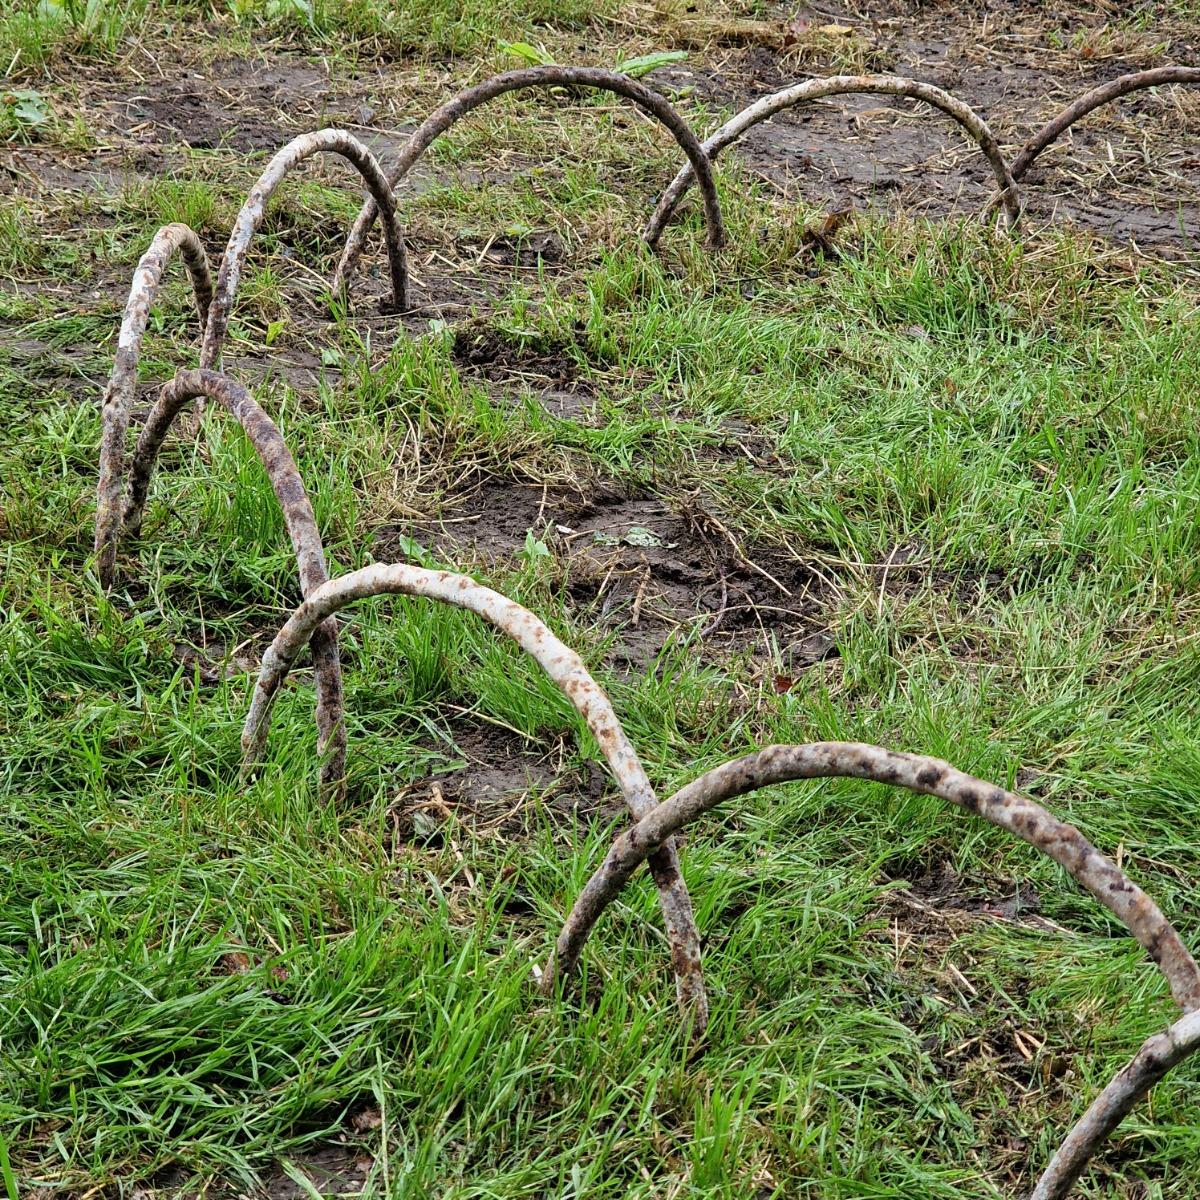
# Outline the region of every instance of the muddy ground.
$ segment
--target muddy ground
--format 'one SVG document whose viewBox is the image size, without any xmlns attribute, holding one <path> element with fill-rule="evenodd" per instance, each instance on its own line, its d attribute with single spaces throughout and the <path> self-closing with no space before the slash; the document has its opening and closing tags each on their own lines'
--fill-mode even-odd
<svg viewBox="0 0 1200 1200">
<path fill-rule="evenodd" d="M 1187 19 L 1162 6 L 1024 4 L 999 0 L 972 6 L 881 0 L 842 4 L 781 9 L 769 20 L 663 24 L 662 41 L 692 46 L 688 63 L 660 69 L 650 79 L 666 92 L 684 90 L 731 111 L 808 75 L 866 71 L 907 74 L 949 90 L 985 116 L 1011 155 L 1046 118 L 1094 84 L 1149 66 L 1195 63 L 1200 48 L 1200 16 Z M 201 66 L 172 46 L 144 50 L 136 81 L 84 64 L 74 74 L 78 111 L 98 136 L 101 148 L 84 153 L 8 146 L 0 160 L 0 191 L 115 187 L 172 168 L 177 147 L 265 152 L 318 123 L 335 118 L 388 156 L 422 112 L 434 105 L 440 68 L 423 88 L 410 82 L 397 90 L 384 67 L 347 74 L 285 47 L 267 45 L 252 58 L 226 58 Z M 969 215 L 977 211 L 993 191 L 987 162 L 943 118 L 907 101 L 877 96 L 848 96 L 808 104 L 757 127 L 732 151 L 765 182 L 834 209 L 883 203 L 923 214 Z M 1200 222 L 1200 90 L 1180 88 L 1134 94 L 1094 113 L 1044 156 L 1026 179 L 1025 198 L 1033 222 L 1068 221 L 1117 241 L 1176 256 L 1191 252 Z M 498 245 L 486 257 L 498 266 L 512 263 Z M 500 176 L 524 165 L 509 161 Z"/>
<path fill-rule="evenodd" d="M 982 5 L 875 0 L 854 4 L 826 0 L 818 6 L 781 7 L 765 20 L 652 21 L 646 31 L 656 44 L 688 46 L 688 61 L 654 71 L 649 81 L 669 94 L 702 99 L 714 115 L 696 123 L 702 134 L 728 113 L 801 78 L 844 72 L 890 71 L 937 84 L 972 105 L 991 125 L 1010 157 L 1049 116 L 1095 84 L 1134 70 L 1200 59 L 1200 15 L 1184 18 L 1166 4 L 1147 4 L 1131 12 L 1105 0 L 1085 5 L 1027 4 L 998 0 Z M 222 28 L 197 22 L 192 42 L 138 47 L 116 68 L 82 59 L 48 89 L 60 110 L 90 130 L 89 150 L 11 143 L 0 148 L 0 192 L 52 202 L 74 194 L 95 196 L 168 175 L 186 178 L 197 170 L 183 150 L 266 154 L 299 133 L 330 122 L 351 129 L 387 162 L 422 115 L 444 98 L 463 70 L 452 64 L 369 63 L 352 68 L 277 40 L 261 42 L 252 54 L 201 53 L 221 41 Z M 835 212 L 876 206 L 951 220 L 974 217 L 993 195 L 993 178 L 983 155 L 944 117 L 906 99 L 864 95 L 836 97 L 779 114 L 726 151 L 772 188 Z M 1200 88 L 1179 87 L 1134 93 L 1093 113 L 1042 155 L 1021 185 L 1029 225 L 1069 224 L 1149 255 L 1192 261 L 1200 215 Z M 425 331 L 431 318 L 458 324 L 519 278 L 568 280 L 593 259 L 570 230 L 548 231 L 515 243 L 501 234 L 431 240 L 417 228 L 411 232 L 412 310 L 403 320 L 410 331 Z M 586 414 L 589 399 L 572 379 L 558 379 L 554 364 L 507 362 L 505 348 L 483 345 L 465 365 L 504 388 L 538 379 L 541 399 L 556 416 Z M 493 161 L 442 167 L 427 156 L 404 186 L 416 192 L 438 179 L 498 186 L 536 162 L 501 145 Z M 74 294 L 71 284 L 55 280 L 63 312 L 87 312 L 126 293 L 128 270 L 100 264 L 101 279 Z M 356 321 L 379 340 L 395 335 L 395 319 L 375 311 L 386 292 L 385 274 L 376 260 L 361 274 Z M 272 356 L 270 368 L 301 388 L 315 380 L 319 358 L 290 348 Z M 28 345 L 31 366 L 46 370 L 48 354 L 63 364 L 63 381 L 77 391 L 91 384 L 69 360 L 73 347 Z M 264 362 L 238 357 L 228 364 L 250 379 L 263 374 Z"/>
<path fill-rule="evenodd" d="M 375 556 L 386 559 L 402 537 L 416 536 L 452 560 L 486 563 L 513 553 L 531 528 L 549 541 L 566 570 L 570 599 L 619 632 L 616 665 L 643 671 L 674 632 L 699 631 L 705 654 L 750 656 L 779 691 L 803 685 L 804 672 L 837 656 L 824 616 L 841 587 L 837 565 L 803 564 L 765 548 L 744 545 L 694 498 L 619 489 L 582 479 L 570 491 L 510 478 L 466 478 L 439 516 L 374 530 Z M 1010 155 L 1050 116 L 1094 84 L 1145 67 L 1197 61 L 1200 15 L 1187 19 L 1165 5 L 1145 5 L 1132 14 L 1105 0 L 1086 5 L 991 3 L 823 2 L 750 18 L 663 17 L 646 30 L 658 46 L 687 46 L 688 61 L 655 71 L 650 82 L 685 101 L 696 97 L 711 107 L 712 121 L 806 75 L 874 71 L 911 75 L 949 90 L 985 115 Z M 87 151 L 10 144 L 0 152 L 0 191 L 43 199 L 107 191 L 197 168 L 184 149 L 264 154 L 323 122 L 344 125 L 389 159 L 421 115 L 443 98 L 464 65 L 366 62 L 353 69 L 277 40 L 259 44 L 253 54 L 203 53 L 223 31 L 197 26 L 192 44 L 141 46 L 116 68 L 83 60 L 54 82 L 93 136 Z M 765 183 L 834 212 L 877 205 L 956 220 L 977 214 L 994 190 L 987 162 L 946 119 L 906 100 L 849 95 L 809 104 L 760 125 L 729 151 Z M 1065 222 L 1151 255 L 1191 257 L 1200 219 L 1200 88 L 1136 93 L 1094 113 L 1041 158 L 1022 185 L 1031 223 Z M 530 390 L 555 415 L 589 422 L 596 399 L 568 347 L 510 343 L 476 317 L 520 273 L 566 282 L 592 259 L 566 228 L 516 242 L 501 235 L 443 244 L 413 232 L 414 308 L 403 320 L 415 332 L 437 317 L 455 326 L 457 366 L 500 398 Z M 84 398 L 99 388 L 87 350 L 50 341 L 16 346 L 31 371 Z M 229 355 L 227 365 L 251 381 L 270 370 L 304 391 L 323 369 L 318 355 L 295 343 L 266 357 Z M 407 188 L 449 178 L 497 187 L 532 161 L 498 146 L 495 161 L 441 166 L 426 157 Z M 103 279 L 75 295 L 70 282 L 55 282 L 61 312 L 90 312 L 125 295 L 128 268 L 99 264 Z M 375 311 L 386 290 L 378 261 L 365 274 L 355 320 L 386 345 L 397 319 Z M 897 546 L 886 564 L 871 564 L 873 588 L 905 588 L 914 548 Z M 733 427 L 714 456 L 743 456 L 768 467 L 773 448 Z M 524 788 L 531 766 L 522 760 L 507 775 Z"/>
<path fill-rule="evenodd" d="M 982 5 L 826 0 L 749 19 L 667 16 L 650 21 L 646 33 L 660 46 L 688 46 L 688 61 L 655 71 L 650 81 L 671 94 L 707 102 L 712 120 L 804 76 L 879 70 L 911 75 L 949 89 L 988 118 L 1010 156 L 1047 117 L 1097 82 L 1152 65 L 1195 62 L 1200 46 L 1200 15 L 1187 18 L 1165 5 L 1144 5 L 1135 14 L 1105 0 L 1082 5 L 993 2 Z M 644 670 L 673 631 L 700 630 L 707 650 L 757 656 L 785 688 L 837 652 L 821 615 L 841 587 L 836 565 L 801 564 L 761 547 L 743 545 L 693 497 L 662 497 L 583 480 L 568 492 L 511 478 L 467 479 L 438 518 L 375 530 L 375 552 L 384 557 L 399 535 L 421 537 L 449 556 L 482 562 L 513 553 L 529 529 L 539 530 L 567 565 L 571 599 L 621 630 L 616 659 L 633 670 Z M 466 64 L 366 62 L 352 69 L 278 40 L 259 44 L 253 54 L 212 53 L 222 31 L 197 25 L 193 42 L 140 46 L 116 67 L 82 60 L 53 85 L 92 134 L 87 151 L 9 144 L 0 153 L 0 191 L 44 199 L 108 190 L 196 168 L 183 149 L 263 154 L 321 123 L 343 124 L 390 158 L 419 117 L 441 99 Z M 978 213 L 992 193 L 992 174 L 982 156 L 941 115 L 890 97 L 849 95 L 803 106 L 756 128 L 729 152 L 770 185 L 833 211 L 877 205 L 956 220 Z M 1148 254 L 1190 258 L 1200 221 L 1200 88 L 1136 93 L 1094 113 L 1041 158 L 1022 185 L 1031 222 L 1068 222 Z M 408 328 L 423 331 L 434 316 L 455 326 L 458 367 L 502 398 L 531 390 L 554 415 L 588 422 L 596 400 L 567 347 L 515 345 L 471 317 L 523 272 L 566 282 L 591 260 L 570 229 L 515 243 L 503 236 L 435 243 L 417 229 L 410 247 L 415 286 Z M 100 386 L 79 348 L 50 340 L 16 346 L 30 370 L 84 398 Z M 252 381 L 269 369 L 304 391 L 323 367 L 311 348 L 295 344 L 266 357 L 230 356 L 227 365 Z M 530 163 L 498 146 L 495 161 L 442 166 L 426 157 L 408 188 L 445 177 L 497 186 Z M 68 280 L 54 283 L 63 314 L 116 305 L 128 286 L 128 268 L 100 264 L 101 277 L 76 294 Z M 395 319 L 375 311 L 385 285 L 377 261 L 367 273 L 355 318 L 384 344 L 396 331 Z M 769 461 L 772 448 L 733 428 L 712 454 Z M 896 547 L 877 586 L 904 587 L 912 548 Z"/>
<path fill-rule="evenodd" d="M 1145 26 L 1137 31 L 1115 28 L 1118 17 L 1134 18 L 1130 9 L 1113 4 L 1083 5 L 994 2 L 978 5 L 871 0 L 858 4 L 825 3 L 807 19 L 841 29 L 846 45 L 827 72 L 802 62 L 802 73 L 884 72 L 907 76 L 939 86 L 970 105 L 989 123 L 1011 157 L 1027 137 L 1081 93 L 1121 75 L 1158 65 L 1195 63 L 1200 45 L 1200 19 L 1185 20 L 1139 5 Z M 762 180 L 836 209 L 884 204 L 928 215 L 966 215 L 978 212 L 994 191 L 992 174 L 983 156 L 951 130 L 949 119 L 907 101 L 866 95 L 837 97 L 799 107 L 753 129 L 733 150 Z M 1200 227 L 1200 156 L 1195 149 L 1200 123 L 1200 89 L 1180 89 L 1173 94 L 1134 93 L 1078 124 L 1040 158 L 1021 186 L 1028 216 L 1034 225 L 1064 220 L 1124 244 L 1175 257 L 1193 252 Z M 715 50 L 703 69 L 664 69 L 676 86 L 692 85 L 703 95 L 734 110 L 796 81 L 795 51 L 760 45 Z"/>
<path fill-rule="evenodd" d="M 837 654 L 821 613 L 838 584 L 836 569 L 820 570 L 738 542 L 697 500 L 669 505 L 658 496 L 585 481 L 568 491 L 500 479 L 471 481 L 438 519 L 376 530 L 376 554 L 383 559 L 397 536 L 418 536 L 482 562 L 512 553 L 529 529 L 541 530 L 568 565 L 572 599 L 622 630 L 617 658 L 642 671 L 676 629 L 699 629 L 714 652 L 759 655 L 780 691 L 800 685 L 805 671 Z M 794 12 L 692 32 L 689 62 L 656 73 L 650 82 L 732 111 L 805 75 L 871 70 L 911 75 L 949 90 L 986 116 L 1011 155 L 1045 119 L 1095 83 L 1151 65 L 1195 62 L 1200 54 L 1200 24 L 1149 6 L 1138 30 L 1116 4 L 910 4 L 888 0 L 843 5 L 828 0 L 799 14 L 809 27 L 836 27 L 820 55 L 787 44 Z M 444 70 L 430 72 L 440 88 L 389 84 L 387 65 L 332 76 L 326 62 L 278 44 L 248 56 L 203 64 L 175 47 L 144 48 L 135 75 L 85 63 L 71 70 L 76 109 L 94 133 L 97 148 L 82 152 L 12 145 L 0 149 L 0 191 L 37 197 L 119 188 L 181 168 L 182 148 L 266 152 L 324 121 L 345 125 L 387 158 L 419 116 L 444 95 Z M 943 119 L 905 101 L 862 96 L 834 98 L 779 116 L 729 151 L 769 185 L 832 210 L 882 205 L 926 215 L 966 217 L 978 212 L 993 191 L 986 161 Z M 1200 219 L 1200 88 L 1130 96 L 1094 114 L 1038 162 L 1022 187 L 1033 224 L 1065 221 L 1152 255 L 1191 257 Z M 563 780 L 550 755 L 489 729 L 464 725 L 455 733 L 462 769 L 403 797 L 396 812 L 397 837 L 411 838 L 432 799 L 471 812 L 476 831 L 492 826 L 519 837 L 520 801 L 532 787 L 548 789 L 550 807 L 602 806 L 603 777 Z M 576 252 L 569 237 L 551 234 L 528 263 L 503 237 L 482 245 L 416 246 L 415 329 L 435 316 L 457 323 L 510 283 L 514 266 L 569 275 Z M 490 334 L 465 328 L 455 347 L 459 368 L 500 391 L 529 386 L 554 414 L 587 421 L 594 399 L 561 348 L 517 349 Z M 894 902 L 893 929 L 928 949 L 931 933 L 975 920 L 1036 920 L 1037 897 L 981 898 L 955 878 L 920 881 Z M 318 1187 L 330 1193 L 358 1191 L 367 1166 L 350 1135 L 347 1144 L 296 1156 Z M 56 371 L 82 399 L 97 382 L 67 368 L 73 349 L 45 343 L 28 345 L 31 372 Z M 92 282 L 83 296 L 62 288 L 61 311 L 93 311 L 101 293 Z M 294 354 L 281 365 L 299 387 L 313 379 L 318 359 Z M 878 586 L 903 587 L 907 549 L 898 547 Z M 283 1173 L 266 1183 L 276 1200 L 310 1194 Z M 992 1050 L 1021 1069 L 1027 1056 L 1018 1036 Z M 501 179 L 524 165 L 512 157 L 486 167 L 488 179 Z M 732 434 L 727 453 L 770 453 Z M 394 319 L 371 316 L 366 304 L 361 312 L 382 335 L 395 331 Z M 229 364 L 252 379 L 264 363 L 238 358 Z M 111 296 L 124 295 L 128 272 L 112 270 Z M 437 172 L 427 161 L 412 187 Z"/>
</svg>

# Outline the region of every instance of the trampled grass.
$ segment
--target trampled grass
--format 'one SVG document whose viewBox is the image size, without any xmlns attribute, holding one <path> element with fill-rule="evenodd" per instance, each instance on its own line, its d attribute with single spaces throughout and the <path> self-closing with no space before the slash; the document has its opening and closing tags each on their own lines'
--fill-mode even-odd
<svg viewBox="0 0 1200 1200">
<path fill-rule="evenodd" d="M 469 615 L 397 598 L 356 605 L 341 624 L 350 727 L 350 797 L 335 811 L 317 800 L 311 676 L 301 671 L 278 704 L 267 765 L 253 782 L 238 782 L 238 736 L 259 654 L 299 597 L 281 520 L 251 448 L 218 411 L 168 443 L 141 544 L 123 553 L 121 585 L 105 598 L 89 569 L 100 390 L 130 269 L 159 222 L 189 219 L 215 250 L 258 163 L 218 150 L 184 155 L 166 182 L 1 202 L 5 442 L 0 517 L 0 1129 L 20 1195 L 230 1194 L 287 1177 L 301 1193 L 402 1197 L 986 1197 L 1021 1194 L 1098 1087 L 1170 1013 L 1164 986 L 1136 946 L 1047 859 L 934 800 L 847 781 L 791 785 L 736 802 L 693 828 L 682 855 L 704 943 L 714 1017 L 703 1056 L 681 1034 L 653 887 L 639 875 L 589 943 L 581 982 L 543 1000 L 530 978 L 619 823 L 614 791 L 572 709 L 535 668 Z M 1200 535 L 1200 355 L 1194 273 L 1051 230 L 1014 239 L 972 225 L 856 217 L 826 254 L 804 236 L 815 214 L 772 197 L 730 158 L 720 170 L 732 245 L 710 260 L 693 210 L 652 257 L 633 238 L 645 201 L 675 162 L 669 140 L 616 109 L 587 101 L 534 114 L 502 104 L 453 136 L 474 161 L 480 140 L 551 151 L 544 169 L 490 185 L 459 173 L 452 153 L 406 206 L 420 286 L 439 287 L 442 253 L 479 275 L 473 299 L 402 331 L 365 301 L 337 313 L 323 290 L 355 193 L 329 168 L 287 188 L 263 230 L 228 352 L 295 450 L 336 572 L 401 554 L 475 573 L 533 608 L 589 660 L 664 794 L 718 761 L 766 742 L 853 738 L 930 753 L 1034 796 L 1122 861 L 1197 944 Z M 1178 1069 L 1123 1126 L 1080 1187 L 1083 1196 L 1200 1197 L 1200 1066 Z M 196 355 L 182 281 L 174 279 L 152 321 L 143 375 L 160 380 Z M 441 5 L 463 53 L 525 30 L 506 7 L 465 31 Z M 671 588 L 674 559 L 712 572 L 682 604 Z M 463 358 L 464 330 L 506 349 L 481 371 Z M 605 498 L 612 533 L 592 535 L 580 496 Z M 560 262 L 518 253 L 547 231 L 567 247 Z M 663 514 L 645 563 L 622 537 L 654 520 Z M 492 235 L 516 247 L 517 264 L 485 265 Z M 313 1171 L 334 1148 L 336 1180 Z M 494 516 L 529 511 L 517 532 Z"/>
</svg>

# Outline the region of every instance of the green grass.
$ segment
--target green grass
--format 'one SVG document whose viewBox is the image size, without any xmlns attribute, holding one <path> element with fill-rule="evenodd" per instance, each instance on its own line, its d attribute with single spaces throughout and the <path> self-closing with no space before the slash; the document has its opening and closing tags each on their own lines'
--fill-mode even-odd
<svg viewBox="0 0 1200 1200">
<path fill-rule="evenodd" d="M 126 35 L 144 20 L 150 0 L 6 0 L 4 10 L 0 10 L 0 54 L 8 71 L 29 70 L 45 67 L 57 53 L 66 52 L 105 57 L 115 54 Z"/>
<path fill-rule="evenodd" d="M 237 741 L 258 655 L 299 596 L 282 523 L 253 451 L 217 410 L 167 445 L 140 547 L 128 547 L 115 595 L 102 596 L 89 569 L 100 388 L 130 270 L 158 222 L 187 218 L 216 250 L 258 163 L 194 154 L 167 179 L 107 195 L 0 201 L 4 274 L 0 382 L 11 411 L 0 490 L 0 846 L 0 1170 L 8 1194 L 171 1191 L 167 1178 L 240 1190 L 280 1171 L 305 1180 L 315 1151 L 344 1143 L 369 1164 L 354 1186 L 366 1196 L 978 1198 L 1021 1194 L 1098 1087 L 1171 1012 L 1163 985 L 1136 946 L 1047 859 L 933 800 L 848 781 L 791 785 L 733 803 L 691 829 L 682 859 L 703 934 L 713 1016 L 706 1053 L 693 1058 L 678 1026 L 654 889 L 640 875 L 595 931 L 580 984 L 542 1000 L 529 979 L 615 828 L 597 799 L 597 753 L 570 707 L 524 657 L 470 615 L 398 598 L 358 604 L 342 620 L 350 741 L 350 798 L 336 811 L 318 801 L 310 673 L 280 696 L 264 771 L 240 784 Z M 235 316 L 231 351 L 297 455 L 338 573 L 401 543 L 427 562 L 467 569 L 529 605 L 586 656 L 664 794 L 706 767 L 768 741 L 856 738 L 941 755 L 977 775 L 1026 789 L 1122 860 L 1196 943 L 1200 536 L 1200 356 L 1194 275 L 1050 233 L 1023 245 L 973 227 L 858 219 L 826 259 L 805 248 L 806 210 L 778 204 L 722 163 L 732 246 L 707 258 L 694 205 L 655 260 L 633 239 L 647 194 L 675 159 L 665 137 L 632 122 L 620 142 L 587 102 L 563 111 L 501 107 L 458 131 L 438 182 L 405 204 L 418 273 L 513 224 L 558 232 L 571 250 L 565 265 L 490 274 L 480 324 L 517 345 L 570 360 L 587 403 L 563 417 L 526 373 L 487 383 L 456 367 L 451 327 L 401 335 L 365 301 L 331 322 L 323 286 L 354 203 L 342 176 L 314 175 L 286 189 L 266 220 Z M 549 516 L 529 526 L 551 554 L 526 556 L 524 529 L 490 554 L 452 547 L 435 532 L 475 483 L 494 489 L 496 507 L 581 484 L 716 518 L 754 560 L 793 580 L 820 572 L 802 624 L 781 625 L 766 606 L 739 639 L 700 636 L 708 616 L 676 612 L 678 628 L 642 662 L 630 597 L 609 608 Z M 1087 1197 L 1200 1197 L 1200 1066 L 1177 1070 L 1127 1122 L 1080 1188 Z M 147 380 L 195 359 L 184 286 L 175 267 L 146 344 Z M 500 140 L 545 162 L 511 188 L 462 182 L 455 171 Z M 485 744 L 534 771 L 530 787 L 491 797 L 476 775 L 456 794 L 453 776 Z M 978 910 L 1019 886 L 1039 893 L 1041 923 L 996 922 Z M 818 631 L 835 638 L 837 655 L 807 667 L 795 643 Z M 320 381 L 306 385 L 279 365 L 312 359 Z M 450 797 L 450 817 L 428 804 L 435 774 Z"/>
<path fill-rule="evenodd" d="M 431 57 L 462 54 L 487 48 L 515 31 L 522 33 L 548 25 L 563 31 L 577 31 L 615 7 L 606 0 L 505 0 L 487 4 L 474 0 L 424 0 L 397 6 L 380 5 L 366 0 L 313 0 L 236 0 L 235 9 L 239 17 L 265 19 L 272 25 L 318 43 L 345 44 L 348 39 L 385 56 L 412 54 Z"/>
<path fill-rule="evenodd" d="M 435 59 L 492 49 L 499 40 L 553 30 L 570 36 L 616 11 L 614 0 L 499 0 L 495 4 L 471 0 L 421 0 L 392 6 L 365 0 L 58 0 L 6 0 L 0 7 L 0 57 L 8 73 L 44 74 L 62 60 L 110 60 L 126 54 L 135 40 L 153 34 L 171 38 L 195 36 L 197 26 L 230 36 L 284 36 L 312 49 L 389 59 L 411 54 Z"/>
</svg>

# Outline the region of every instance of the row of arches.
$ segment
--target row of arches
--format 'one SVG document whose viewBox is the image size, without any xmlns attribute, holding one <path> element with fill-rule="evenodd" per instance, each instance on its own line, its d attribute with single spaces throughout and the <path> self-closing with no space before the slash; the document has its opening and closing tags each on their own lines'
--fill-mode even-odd
<svg viewBox="0 0 1200 1200">
<path fill-rule="evenodd" d="M 711 808 L 758 788 L 818 777 L 855 777 L 936 796 L 998 826 L 1050 856 L 1126 926 L 1161 971 L 1183 1015 L 1149 1041 L 1101 1093 L 1068 1135 L 1039 1181 L 1032 1200 L 1055 1200 L 1067 1194 L 1100 1144 L 1158 1079 L 1200 1046 L 1200 968 L 1177 931 L 1143 890 L 1074 828 L 1027 799 L 964 774 L 941 760 L 848 742 L 768 747 L 710 770 L 661 803 L 610 701 L 578 656 L 530 611 L 464 575 L 401 564 L 377 564 L 330 580 L 316 518 L 292 454 L 274 422 L 244 387 L 219 369 L 243 265 L 272 196 L 289 173 L 315 153 L 338 153 L 359 172 L 368 196 L 348 236 L 334 279 L 335 289 L 347 289 L 374 222 L 382 220 L 394 309 L 408 307 L 408 269 L 395 189 L 439 136 L 478 106 L 510 91 L 567 87 L 595 88 L 626 98 L 656 119 L 672 134 L 688 161 L 662 195 L 642 235 L 655 246 L 692 183 L 702 195 L 708 246 L 715 251 L 727 237 L 712 171 L 712 160 L 750 128 L 797 104 L 830 95 L 866 92 L 914 98 L 951 117 L 975 141 L 994 173 L 997 190 L 991 208 L 1002 207 L 1010 227 L 1020 220 L 1018 185 L 1040 153 L 1076 121 L 1098 106 L 1143 87 L 1200 81 L 1200 68 L 1171 67 L 1123 77 L 1087 93 L 1039 130 L 1010 163 L 986 122 L 967 105 L 934 86 L 894 76 L 841 76 L 806 81 L 759 100 L 701 142 L 665 97 L 627 76 L 592 68 L 545 66 L 501 74 L 462 92 L 429 115 L 386 171 L 367 147 L 344 130 L 328 129 L 297 137 L 270 160 L 239 213 L 214 280 L 195 231 L 177 223 L 159 230 L 135 272 L 103 401 L 95 532 L 96 565 L 103 587 L 114 584 L 119 540 L 138 536 L 157 456 L 170 429 L 191 402 L 211 401 L 237 421 L 265 467 L 295 553 L 302 602 L 277 634 L 263 659 L 243 731 L 243 762 L 248 771 L 263 758 L 274 699 L 304 645 L 313 649 L 321 791 L 335 801 L 345 784 L 346 736 L 336 614 L 359 599 L 386 594 L 408 594 L 470 610 L 520 645 L 568 697 L 599 745 L 634 822 L 619 836 L 576 900 L 541 979 L 547 991 L 572 972 L 595 924 L 640 864 L 647 861 L 659 893 L 681 1012 L 698 1039 L 709 1019 L 698 932 L 674 841 L 675 834 Z M 177 253 L 187 266 L 201 327 L 199 370 L 182 370 L 162 388 L 129 454 L 128 437 L 142 338 L 165 271 Z"/>
</svg>

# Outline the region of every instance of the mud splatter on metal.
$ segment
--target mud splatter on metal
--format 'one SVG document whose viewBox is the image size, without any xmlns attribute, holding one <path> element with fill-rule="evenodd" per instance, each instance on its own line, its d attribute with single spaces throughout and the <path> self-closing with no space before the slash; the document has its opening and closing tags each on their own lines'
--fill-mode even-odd
<svg viewBox="0 0 1200 1200">
<path fill-rule="evenodd" d="M 201 353 L 201 367 L 210 368 L 218 365 L 241 274 L 252 238 L 262 223 L 268 203 L 282 181 L 297 165 L 317 153 L 332 152 L 340 154 L 356 167 L 364 179 L 376 210 L 383 212 L 394 306 L 398 312 L 407 308 L 407 263 L 402 230 L 396 216 L 392 190 L 376 158 L 363 144 L 345 130 L 324 129 L 297 137 L 275 155 L 251 190 L 238 216 L 219 268 L 214 299 L 209 315 Z"/>
<path fill-rule="evenodd" d="M 963 773 L 942 760 L 856 743 L 831 742 L 806 745 L 775 745 L 717 767 L 686 786 L 616 839 L 604 862 L 584 887 L 558 937 L 554 959 L 541 976 L 544 991 L 554 986 L 556 970 L 564 975 L 573 969 L 592 926 L 644 858 L 693 819 L 731 797 L 792 780 L 828 777 L 857 777 L 939 797 L 980 816 L 1048 854 L 1127 927 L 1162 972 L 1186 1017 L 1146 1042 L 1132 1062 L 1112 1080 L 1066 1138 L 1040 1180 L 1031 1200 L 1062 1200 L 1099 1146 L 1129 1111 L 1169 1069 L 1200 1048 L 1200 969 L 1179 935 L 1152 900 L 1074 827 L 1066 824 L 1032 801 Z"/>
<path fill-rule="evenodd" d="M 184 370 L 164 386 L 141 431 L 130 469 L 130 488 L 124 523 L 129 530 L 138 530 L 157 455 L 176 416 L 194 399 L 204 396 L 217 402 L 238 421 L 259 457 L 279 503 L 296 558 L 301 590 L 304 597 L 316 593 L 328 578 L 322 542 L 312 506 L 293 457 L 277 427 L 246 389 L 226 376 L 207 370 Z M 344 789 L 346 741 L 341 673 L 337 644 L 337 621 L 327 620 L 314 627 L 304 643 L 311 644 L 317 693 L 316 710 L 318 749 L 322 756 L 320 784 L 324 795 L 336 799 Z"/>
<path fill-rule="evenodd" d="M 1146 1041 L 1134 1057 L 1103 1089 L 1061 1144 L 1036 1186 L 1030 1200 L 1060 1200 L 1068 1194 L 1097 1150 L 1135 1106 L 1172 1068 L 1200 1049 L 1200 1011 L 1194 1011 Z"/>
<path fill-rule="evenodd" d="M 1200 67 L 1168 66 L 1124 75 L 1094 88 L 1080 97 L 1043 126 L 1023 147 L 1012 163 L 1011 172 L 1014 179 L 1019 180 L 1023 177 L 1038 156 L 1073 124 L 1097 108 L 1134 91 L 1167 84 L 1200 84 Z"/>
<path fill-rule="evenodd" d="M 1129 928 L 1166 977 L 1177 1003 L 1186 1010 L 1200 1008 L 1200 969 L 1180 937 L 1151 899 L 1077 830 L 1031 801 L 965 774 L 941 760 L 857 743 L 830 743 L 772 746 L 720 766 L 686 786 L 616 840 L 605 861 L 585 886 L 560 934 L 557 957 L 562 971 L 572 970 L 591 926 L 643 858 L 698 815 L 731 797 L 790 780 L 824 777 L 862 778 L 936 796 L 976 814 L 1048 854 Z"/>
<path fill-rule="evenodd" d="M 182 256 L 187 268 L 202 329 L 207 321 L 213 293 L 207 257 L 196 233 L 189 226 L 177 222 L 160 228 L 136 267 L 120 328 L 113 368 L 102 401 L 102 438 L 100 447 L 94 544 L 98 576 L 104 589 L 112 586 L 120 527 L 126 444 L 131 406 L 135 390 L 141 343 L 164 272 L 176 251 Z"/>
</svg>

